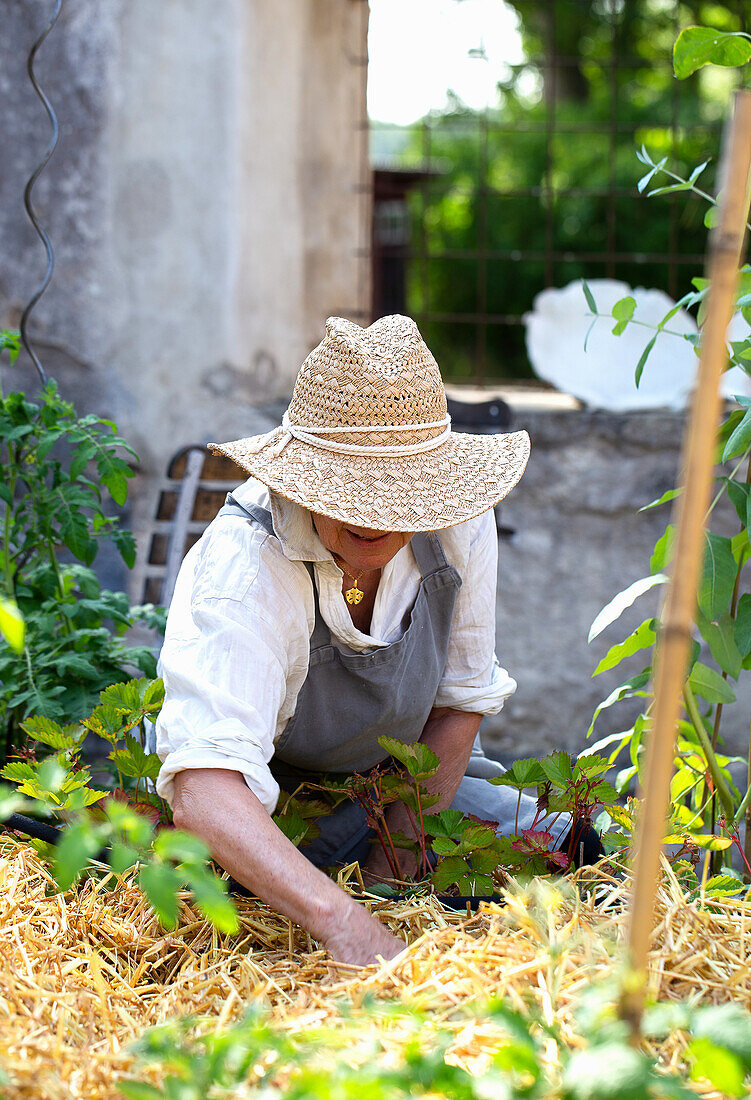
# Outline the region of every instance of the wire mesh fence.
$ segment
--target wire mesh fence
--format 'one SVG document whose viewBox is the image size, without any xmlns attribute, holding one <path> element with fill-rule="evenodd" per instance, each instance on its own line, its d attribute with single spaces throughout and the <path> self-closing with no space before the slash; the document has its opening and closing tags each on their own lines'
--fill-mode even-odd
<svg viewBox="0 0 751 1100">
<path fill-rule="evenodd" d="M 654 159 L 668 158 L 667 167 L 685 177 L 697 163 L 710 160 L 697 185 L 712 193 L 723 116 L 737 73 L 708 68 L 686 81 L 677 81 L 672 72 L 671 47 L 681 27 L 704 21 L 728 30 L 748 30 L 751 20 L 750 0 L 732 0 L 724 5 L 648 0 L 514 0 L 525 45 L 525 60 L 499 75 L 499 105 L 476 113 L 457 100 L 406 128 L 371 122 L 371 152 L 374 170 L 373 258 L 373 315 L 403 310 L 415 317 L 451 380 L 479 383 L 532 376 L 524 345 L 523 318 L 539 291 L 584 277 L 617 279 L 634 286 L 656 287 L 677 299 L 704 262 L 706 200 L 695 194 L 675 194 L 647 199 L 636 187 L 645 170 L 635 154 L 643 145 Z M 656 176 L 653 186 L 672 181 Z"/>
</svg>

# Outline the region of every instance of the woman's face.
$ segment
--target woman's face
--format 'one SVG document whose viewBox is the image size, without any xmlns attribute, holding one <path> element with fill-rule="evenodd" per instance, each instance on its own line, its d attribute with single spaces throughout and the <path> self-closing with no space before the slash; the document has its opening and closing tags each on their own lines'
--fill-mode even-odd
<svg viewBox="0 0 751 1100">
<path fill-rule="evenodd" d="M 353 572 L 379 569 L 386 565 L 412 537 L 412 532 L 385 532 L 355 526 L 317 513 L 312 513 L 313 522 L 318 535 L 324 546 L 334 555 L 341 559 Z"/>
</svg>

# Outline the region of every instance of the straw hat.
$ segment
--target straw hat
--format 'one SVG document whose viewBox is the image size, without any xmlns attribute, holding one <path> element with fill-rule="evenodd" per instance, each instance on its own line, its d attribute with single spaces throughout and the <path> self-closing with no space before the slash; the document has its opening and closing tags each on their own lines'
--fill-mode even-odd
<svg viewBox="0 0 751 1100">
<path fill-rule="evenodd" d="M 308 355 L 296 379 L 292 400 L 280 426 L 267 434 L 209 446 L 211 450 L 225 455 L 270 488 L 310 510 L 350 524 L 385 531 L 428 531 L 456 525 L 489 509 L 509 493 L 523 473 L 531 449 L 527 432 L 478 436 L 451 431 L 444 388 L 436 362 L 411 318 L 396 315 L 384 317 L 365 329 L 343 318 L 328 318 L 324 340 Z"/>
</svg>

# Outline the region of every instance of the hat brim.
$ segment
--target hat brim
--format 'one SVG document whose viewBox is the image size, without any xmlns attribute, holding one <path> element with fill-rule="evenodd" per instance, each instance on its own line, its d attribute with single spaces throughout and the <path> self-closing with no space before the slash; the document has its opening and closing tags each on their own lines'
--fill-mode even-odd
<svg viewBox="0 0 751 1100">
<path fill-rule="evenodd" d="M 477 516 L 502 500 L 520 480 L 530 453 L 530 440 L 525 430 L 509 434 L 477 435 L 452 432 L 446 442 L 436 449 L 402 457 L 339 454 L 292 438 L 277 457 L 264 457 L 269 448 L 253 453 L 258 436 L 221 444 L 209 444 L 210 449 L 231 459 L 249 474 L 283 496 L 310 510 L 355 526 L 384 531 L 430 531 L 450 527 Z"/>
</svg>

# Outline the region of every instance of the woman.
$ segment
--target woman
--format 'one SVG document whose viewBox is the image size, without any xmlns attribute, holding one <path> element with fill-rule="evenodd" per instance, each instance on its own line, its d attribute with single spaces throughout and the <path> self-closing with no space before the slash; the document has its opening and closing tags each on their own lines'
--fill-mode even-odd
<svg viewBox="0 0 751 1100">
<path fill-rule="evenodd" d="M 483 714 L 497 713 L 516 685 L 494 658 L 497 545 L 492 507 L 519 481 L 529 455 L 527 434 L 480 436 L 452 433 L 440 373 L 413 320 L 394 315 L 363 329 L 341 318 L 328 319 L 325 338 L 304 362 L 281 427 L 268 434 L 212 448 L 234 459 L 252 477 L 228 498 L 228 504 L 185 559 L 173 598 L 161 662 L 167 695 L 156 731 L 163 764 L 157 789 L 172 805 L 176 824 L 206 839 L 218 863 L 242 884 L 308 930 L 340 961 L 363 964 L 396 954 L 403 945 L 317 868 L 360 859 L 373 874 L 388 873 L 358 806 L 348 803 L 320 822 L 321 836 L 301 853 L 270 820 L 281 788 L 294 792 L 302 779 L 324 772 L 361 773 L 385 759 L 377 738 L 383 734 L 428 745 L 441 759 L 430 788 L 440 797 L 436 811 L 451 805 L 509 825 L 511 792 L 465 775 Z M 403 806 L 388 808 L 392 828 L 407 828 Z M 494 771 L 479 749 L 475 751 L 475 776 Z"/>
</svg>

